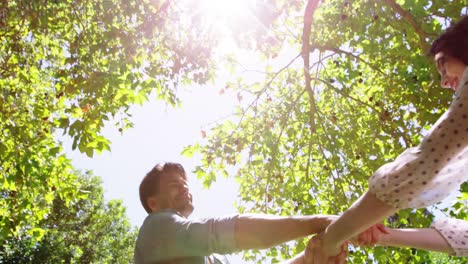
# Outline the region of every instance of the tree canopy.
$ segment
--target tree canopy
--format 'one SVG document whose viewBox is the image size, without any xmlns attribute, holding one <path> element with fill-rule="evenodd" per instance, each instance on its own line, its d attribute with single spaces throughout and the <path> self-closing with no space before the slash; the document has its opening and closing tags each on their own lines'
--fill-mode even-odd
<svg viewBox="0 0 468 264">
<path fill-rule="evenodd" d="M 110 142 L 100 132 L 108 120 L 117 120 L 116 127 L 121 131 L 131 126 L 129 106 L 146 102 L 151 95 L 172 105 L 178 105 L 177 88 L 180 83 L 202 83 L 211 77 L 209 36 L 200 32 L 188 22 L 180 21 L 180 9 L 171 1 L 152 1 L 146 0 L 124 1 L 86 1 L 66 0 L 44 1 L 17 0 L 13 1 L 0 1 L 0 132 L 0 188 L 0 241 L 19 235 L 20 228 L 39 239 L 45 233 L 38 224 L 50 212 L 55 198 L 59 197 L 67 205 L 74 199 L 87 197 L 81 187 L 70 161 L 63 152 L 61 134 L 72 138 L 72 148 L 91 157 L 94 153 L 110 150 Z"/>
<path fill-rule="evenodd" d="M 40 241 L 29 235 L 20 231 L 20 240 L 12 236 L 4 242 L 0 255 L 0 262 L 5 263 L 131 263 L 133 259 L 133 250 L 136 237 L 136 231 L 129 223 L 125 214 L 125 208 L 120 200 L 111 200 L 105 203 L 101 180 L 97 177 L 89 174 L 83 175 L 77 172 L 82 189 L 88 194 L 86 198 L 74 198 L 67 207 L 64 200 L 58 197 L 54 199 L 51 211 L 37 224 L 44 229 L 44 235 Z"/>
</svg>

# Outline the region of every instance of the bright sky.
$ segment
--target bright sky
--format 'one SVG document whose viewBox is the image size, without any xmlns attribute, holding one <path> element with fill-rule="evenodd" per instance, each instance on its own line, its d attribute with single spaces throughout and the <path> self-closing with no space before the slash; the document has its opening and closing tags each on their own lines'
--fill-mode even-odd
<svg viewBox="0 0 468 264">
<path fill-rule="evenodd" d="M 184 147 L 201 140 L 201 129 L 209 132 L 206 126 L 232 113 L 237 102 L 236 94 L 232 94 L 228 90 L 224 94 L 220 93 L 229 77 L 226 69 L 219 65 L 220 69 L 215 84 L 210 84 L 199 87 L 182 88 L 177 94 L 183 103 L 180 109 L 167 106 L 162 102 L 154 100 L 146 103 L 142 106 L 135 106 L 131 108 L 132 115 L 131 120 L 134 124 L 134 128 L 124 131 L 123 136 L 114 125 L 115 121 L 111 120 L 104 129 L 103 135 L 112 142 L 111 151 L 96 155 L 91 159 L 77 151 L 71 151 L 70 144 L 65 143 L 66 150 L 76 168 L 94 171 L 94 175 L 102 176 L 106 199 L 122 199 L 125 205 L 132 224 L 139 226 L 146 217 L 146 213 L 140 204 L 138 193 L 138 186 L 142 178 L 156 163 L 168 161 L 181 163 L 189 174 L 191 190 L 194 196 L 195 211 L 191 217 L 201 217 L 222 215 L 236 212 L 233 206 L 238 187 L 234 180 L 221 178 L 208 190 L 204 189 L 199 181 L 191 173 L 199 162 L 195 159 L 188 159 L 180 155 Z M 225 33 L 226 21 L 226 15 L 235 19 L 245 15 L 245 10 L 251 8 L 252 1 L 248 0 L 231 1 L 227 0 L 186 0 L 198 3 L 196 10 L 206 18 L 208 23 L 215 25 L 223 37 L 217 50 L 222 54 L 234 52 L 237 60 L 242 61 L 247 66 L 252 63 L 253 54 L 241 53 Z M 245 78 L 256 77 L 244 75 Z"/>
<path fill-rule="evenodd" d="M 133 226 L 140 226 L 147 215 L 140 203 L 138 193 L 138 186 L 143 176 L 157 163 L 167 161 L 177 162 L 181 163 L 189 174 L 189 183 L 193 196 L 195 211 L 190 218 L 210 217 L 236 213 L 234 202 L 237 196 L 238 184 L 232 179 L 225 179 L 221 177 L 208 190 L 203 188 L 201 182 L 191 173 L 199 162 L 195 159 L 188 159 L 180 155 L 184 147 L 201 140 L 201 129 L 208 131 L 205 126 L 232 113 L 237 101 L 236 95 L 227 90 L 223 95 L 218 92 L 225 86 L 224 81 L 229 79 L 226 69 L 221 69 L 217 84 L 200 87 L 194 87 L 177 93 L 182 102 L 182 107 L 175 109 L 161 102 L 153 100 L 141 106 L 135 106 L 131 108 L 133 127 L 122 134 L 112 125 L 115 121 L 109 121 L 102 134 L 112 142 L 111 151 L 100 154 L 90 158 L 76 151 L 71 151 L 71 142 L 65 142 L 66 151 L 76 169 L 91 170 L 103 180 L 106 200 L 113 199 L 121 199 L 127 209 L 127 214 Z M 222 27 L 220 21 L 226 15 L 233 16 L 244 15 L 249 0 L 228 1 L 224 0 L 203 0 L 201 7 L 205 12 L 204 17 L 211 21 L 218 27 Z M 252 62 L 252 54 L 238 52 L 236 59 L 246 67 L 254 65 L 260 69 L 264 69 L 265 63 Z M 221 41 L 219 51 L 237 51 L 233 41 L 226 38 Z M 243 77 L 251 80 L 265 77 L 257 72 L 246 72 Z M 296 50 L 287 50 L 285 58 L 277 64 L 281 65 L 295 56 Z M 231 263 L 244 263 L 239 254 L 227 257 Z"/>
<path fill-rule="evenodd" d="M 127 214 L 133 226 L 140 226 L 147 215 L 140 203 L 138 193 L 138 186 L 143 176 L 158 162 L 172 161 L 181 163 L 189 174 L 189 183 L 193 196 L 195 208 L 192 218 L 218 216 L 235 213 L 234 202 L 237 194 L 238 186 L 234 180 L 221 178 L 208 190 L 203 188 L 201 183 L 191 172 L 197 164 L 197 160 L 184 158 L 180 154 L 184 147 L 201 139 L 201 127 L 231 113 L 235 103 L 235 97 L 228 94 L 219 95 L 217 87 L 212 87 L 194 87 L 191 92 L 184 91 L 180 95 L 183 103 L 181 109 L 175 109 L 159 101 L 148 102 L 142 106 L 134 106 L 131 110 L 133 117 L 134 127 L 126 131 L 121 135 L 111 122 L 104 128 L 104 136 L 112 141 L 111 152 L 105 152 L 90 158 L 76 151 L 70 151 L 71 143 L 65 141 L 66 151 L 76 168 L 84 170 L 93 170 L 94 174 L 102 177 L 106 200 L 113 199 L 121 199 L 127 209 Z M 228 257 L 232 263 L 239 263 L 240 255 Z"/>
<path fill-rule="evenodd" d="M 159 101 L 153 101 L 140 106 L 134 106 L 131 110 L 133 116 L 134 128 L 124 131 L 123 136 L 111 122 L 104 128 L 104 135 L 112 141 L 111 151 L 96 155 L 92 158 L 88 158 L 77 151 L 68 152 L 76 167 L 85 170 L 93 170 L 95 174 L 103 177 L 106 199 L 122 199 L 127 208 L 132 224 L 139 226 L 147 214 L 140 204 L 138 196 L 138 186 L 143 176 L 158 162 L 172 161 L 181 163 L 189 173 L 191 189 L 194 194 L 196 209 L 194 216 L 210 215 L 212 212 L 205 211 L 211 206 L 202 205 L 209 194 L 201 185 L 194 175 L 190 174 L 196 164 L 196 160 L 184 158 L 180 154 L 184 147 L 201 139 L 201 127 L 220 117 L 225 115 L 231 111 L 233 104 L 229 97 L 220 95 L 212 88 L 199 87 L 191 93 L 186 91 L 182 95 L 182 109 L 175 109 Z M 232 205 L 237 189 L 236 182 L 220 179 L 217 188 L 213 187 L 211 193 L 222 197 L 222 200 L 216 199 L 221 207 L 214 211 L 228 213 L 234 210 Z M 222 195 L 215 189 L 223 189 Z"/>
<path fill-rule="evenodd" d="M 231 114 L 238 103 L 237 94 L 229 88 L 221 95 L 220 90 L 224 88 L 226 80 L 230 80 L 228 70 L 221 68 L 216 83 L 197 87 L 190 87 L 180 91 L 178 95 L 182 102 L 181 108 L 175 108 L 166 105 L 160 101 L 153 100 L 141 106 L 136 105 L 131 108 L 133 128 L 126 130 L 122 135 L 114 125 L 114 120 L 107 122 L 102 134 L 111 141 L 111 151 L 95 154 L 93 158 L 89 158 L 84 154 L 71 150 L 71 141 L 66 139 L 64 143 L 65 150 L 75 168 L 83 170 L 92 170 L 94 174 L 102 178 L 105 192 L 105 199 L 121 199 L 127 210 L 127 214 L 132 225 L 140 226 L 147 215 L 139 201 L 138 187 L 143 177 L 156 163 L 168 161 L 181 163 L 189 175 L 189 183 L 193 197 L 195 209 L 190 218 L 210 217 L 226 215 L 237 213 L 234 203 L 237 197 L 238 185 L 232 178 L 228 179 L 221 177 L 209 189 L 204 189 L 201 183 L 192 172 L 196 166 L 201 164 L 195 159 L 187 159 L 180 154 L 185 146 L 193 144 L 202 139 L 201 130 L 209 131 L 206 126 Z M 254 70 L 264 70 L 265 62 L 253 61 L 254 55 L 248 52 L 239 52 L 235 58 L 245 67 L 251 71 L 243 72 L 243 77 L 251 81 L 264 78 L 263 74 Z M 288 48 L 282 51 L 279 57 L 269 63 L 281 68 L 297 55 L 297 51 L 293 48 Z M 227 256 L 230 263 L 255 263 L 243 261 L 240 254 Z M 221 44 L 224 50 L 236 48 L 232 41 L 225 40 Z"/>
</svg>

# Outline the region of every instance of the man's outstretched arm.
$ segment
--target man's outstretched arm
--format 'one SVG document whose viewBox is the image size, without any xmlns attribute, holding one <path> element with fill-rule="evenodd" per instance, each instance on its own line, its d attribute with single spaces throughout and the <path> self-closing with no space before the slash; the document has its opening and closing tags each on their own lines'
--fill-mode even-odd
<svg viewBox="0 0 468 264">
<path fill-rule="evenodd" d="M 235 224 L 235 239 L 236 245 L 239 250 L 250 249 L 260 249 L 269 248 L 283 243 L 289 241 L 304 237 L 321 232 L 333 221 L 336 219 L 336 216 L 323 215 L 301 216 L 293 216 L 287 217 L 267 215 L 251 214 L 243 214 L 238 217 Z"/>
</svg>

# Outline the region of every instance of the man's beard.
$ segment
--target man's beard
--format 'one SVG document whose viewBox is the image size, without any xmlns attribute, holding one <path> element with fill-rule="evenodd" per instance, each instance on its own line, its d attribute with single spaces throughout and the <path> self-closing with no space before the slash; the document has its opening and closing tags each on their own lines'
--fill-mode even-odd
<svg viewBox="0 0 468 264">
<path fill-rule="evenodd" d="M 182 206 L 181 207 L 179 210 L 179 212 L 183 215 L 187 217 L 193 212 L 194 208 L 194 207 L 191 202 L 189 203 L 190 202 L 186 203 Z"/>
<path fill-rule="evenodd" d="M 192 203 L 192 199 L 190 196 L 189 200 L 184 201 L 184 203 L 179 206 L 178 205 L 178 210 L 180 213 L 186 217 L 187 217 L 193 212 L 194 208 L 193 204 Z"/>
</svg>

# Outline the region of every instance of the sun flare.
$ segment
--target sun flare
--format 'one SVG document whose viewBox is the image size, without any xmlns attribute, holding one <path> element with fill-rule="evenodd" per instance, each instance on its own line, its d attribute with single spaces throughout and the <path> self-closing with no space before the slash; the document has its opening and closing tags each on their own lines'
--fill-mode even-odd
<svg viewBox="0 0 468 264">
<path fill-rule="evenodd" d="M 200 11 L 205 18 L 211 23 L 224 24 L 228 22 L 227 20 L 233 21 L 238 20 L 240 21 L 247 16 L 251 7 L 252 3 L 255 3 L 255 1 L 249 0 L 197 0 L 201 2 L 200 3 Z"/>
<path fill-rule="evenodd" d="M 226 17 L 232 17 L 245 15 L 245 14 L 251 6 L 248 4 L 256 1 L 242 0 L 199 0 L 201 3 L 201 7 L 205 15 L 219 18 Z"/>
</svg>

